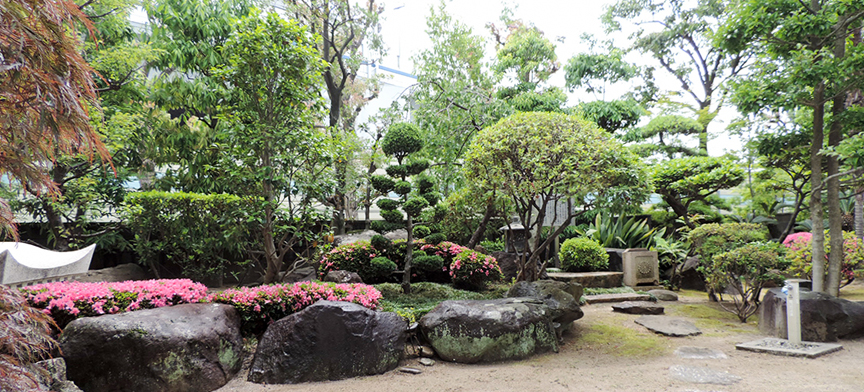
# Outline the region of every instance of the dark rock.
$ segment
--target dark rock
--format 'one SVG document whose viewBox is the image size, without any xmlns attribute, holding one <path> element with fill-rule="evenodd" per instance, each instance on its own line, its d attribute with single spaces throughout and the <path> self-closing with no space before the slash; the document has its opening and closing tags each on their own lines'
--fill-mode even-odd
<svg viewBox="0 0 864 392">
<path fill-rule="evenodd" d="M 660 301 L 678 301 L 678 295 L 674 291 L 659 289 L 655 289 L 653 290 L 649 290 L 647 293 L 653 296 Z"/>
<path fill-rule="evenodd" d="M 616 248 L 604 248 L 609 257 L 609 271 L 619 272 L 623 272 L 623 254 L 626 249 Z"/>
<path fill-rule="evenodd" d="M 119 282 L 131 280 L 145 280 L 150 278 L 139 265 L 132 263 L 121 264 L 114 267 L 88 271 L 88 272 L 74 276 L 70 280 L 82 282 Z"/>
<path fill-rule="evenodd" d="M 342 270 L 332 270 L 328 272 L 323 281 L 327 282 L 344 283 L 363 283 L 362 278 L 355 272 L 346 271 Z"/>
<path fill-rule="evenodd" d="M 492 252 L 492 256 L 496 259 L 504 277 L 504 281 L 509 281 L 517 277 L 518 271 L 518 266 L 517 264 L 518 254 L 499 251 L 495 252 Z"/>
<path fill-rule="evenodd" d="M 549 307 L 553 323 L 559 336 L 565 331 L 569 329 L 573 321 L 580 319 L 584 314 L 579 305 L 578 299 L 581 298 L 583 290 L 581 285 L 549 280 L 541 280 L 533 282 L 518 282 L 512 286 L 505 297 L 528 297 L 538 299 L 542 301 Z"/>
<path fill-rule="evenodd" d="M 362 240 L 366 241 L 370 241 L 372 237 L 378 234 L 378 233 L 372 230 L 366 230 L 361 233 L 349 234 L 338 235 L 334 236 L 333 245 L 334 247 L 342 245 L 350 244 Z"/>
<path fill-rule="evenodd" d="M 802 340 L 814 342 L 832 342 L 842 338 L 853 338 L 864 336 L 864 304 L 830 296 L 823 293 L 816 293 L 806 290 L 800 290 L 801 326 Z M 786 296 L 779 287 L 768 290 L 763 299 L 760 310 L 759 325 L 760 331 L 768 335 L 787 339 L 786 318 Z"/>
<path fill-rule="evenodd" d="M 407 322 L 395 313 L 374 311 L 353 303 L 332 301 L 320 301 L 309 307 L 275 322 L 268 327 L 259 344 L 247 379 L 252 382 L 271 384 L 289 384 L 314 381 L 336 380 L 352 377 L 379 374 L 396 368 L 403 353 L 407 336 L 406 332 Z"/>
<path fill-rule="evenodd" d="M 306 281 L 310 281 L 317 280 L 318 277 L 316 269 L 312 267 L 301 267 L 303 268 L 298 268 L 286 275 L 283 279 L 283 283 L 294 283 Z"/>
<path fill-rule="evenodd" d="M 226 384 L 241 368 L 243 353 L 239 314 L 231 305 L 214 304 L 188 304 L 109 315 L 77 319 L 68 324 L 61 336 L 61 348 L 68 367 L 68 377 L 87 392 L 118 391 L 212 391 Z"/>
<path fill-rule="evenodd" d="M 649 294 L 626 293 L 619 293 L 615 294 L 605 294 L 589 295 L 585 296 L 587 304 L 609 303 L 616 302 L 639 301 L 653 301 L 653 298 Z"/>
<path fill-rule="evenodd" d="M 475 301 L 467 300 L 442 302 L 420 320 L 420 325 L 423 335 L 443 360 L 465 363 L 490 362 L 524 358 L 539 353 L 558 350 L 558 342 L 552 322 L 549 308 L 541 301 L 529 298 L 507 298 L 492 300 Z"/>
<path fill-rule="evenodd" d="M 667 336 L 679 337 L 696 335 L 701 334 L 700 330 L 687 320 L 656 315 L 648 315 L 639 317 L 635 321 L 636 323 L 644 326 L 651 331 Z"/>
<path fill-rule="evenodd" d="M 627 301 L 614 304 L 612 306 L 613 311 L 622 313 L 631 314 L 656 315 L 664 314 L 664 307 L 653 302 L 641 301 Z"/>
<path fill-rule="evenodd" d="M 431 358 L 435 356 L 435 353 L 432 347 L 426 345 L 422 345 L 418 347 L 418 352 L 419 356 L 427 358 Z"/>
<path fill-rule="evenodd" d="M 706 288 L 704 276 L 696 269 L 699 267 L 699 257 L 695 256 L 687 259 L 684 263 L 679 266 L 676 274 L 677 286 L 682 289 L 705 291 Z"/>
<path fill-rule="evenodd" d="M 558 281 L 573 283 L 578 283 L 584 287 L 601 288 L 606 288 L 621 287 L 623 283 L 623 272 L 618 272 L 603 271 L 599 272 L 552 272 L 548 273 L 548 278 Z"/>
<path fill-rule="evenodd" d="M 81 392 L 74 382 L 68 380 L 65 360 L 62 358 L 54 358 L 37 362 L 31 365 L 38 371 L 32 373 L 38 377 L 37 381 L 44 390 L 55 392 Z"/>
</svg>

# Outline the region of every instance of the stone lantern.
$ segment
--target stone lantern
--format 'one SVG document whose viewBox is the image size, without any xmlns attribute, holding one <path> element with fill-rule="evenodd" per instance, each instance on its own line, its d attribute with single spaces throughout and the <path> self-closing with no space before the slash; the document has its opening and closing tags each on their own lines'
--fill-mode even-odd
<svg viewBox="0 0 864 392">
<path fill-rule="evenodd" d="M 509 253 L 519 253 L 527 251 L 528 240 L 530 237 L 530 233 L 519 221 L 519 217 L 515 216 L 511 219 L 511 223 L 498 229 L 504 232 L 505 236 L 505 251 Z"/>
</svg>

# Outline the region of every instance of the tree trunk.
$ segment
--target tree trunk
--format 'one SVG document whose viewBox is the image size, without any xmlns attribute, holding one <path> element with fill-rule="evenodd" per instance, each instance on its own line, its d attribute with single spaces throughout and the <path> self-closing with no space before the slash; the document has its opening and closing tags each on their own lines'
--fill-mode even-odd
<svg viewBox="0 0 864 392">
<path fill-rule="evenodd" d="M 843 250 L 843 216 L 840 205 L 840 178 L 833 175 L 839 173 L 839 158 L 835 155 L 827 155 L 827 175 L 829 179 L 827 185 L 827 195 L 829 222 L 830 248 L 828 267 L 828 273 L 826 286 L 828 294 L 839 297 L 840 274 L 844 257 Z M 829 147 L 835 147 L 839 145 L 842 139 L 842 121 L 833 121 L 830 127 L 828 138 Z M 833 119 L 839 119 L 845 110 L 846 102 L 846 92 L 840 92 L 833 98 L 832 115 Z M 839 60 L 845 57 L 846 34 L 838 34 L 834 44 L 834 57 Z M 841 16 L 837 26 L 845 30 L 846 19 Z"/>
<path fill-rule="evenodd" d="M 864 188 L 858 188 L 855 195 L 854 218 L 854 223 L 855 233 L 856 237 L 860 238 L 864 238 Z"/>
<path fill-rule="evenodd" d="M 825 272 L 824 233 L 823 220 L 823 208 L 821 198 L 821 191 L 812 191 L 810 197 L 810 217 L 812 224 L 812 240 L 811 244 L 812 264 L 812 291 L 817 292 L 825 292 Z M 811 189 L 818 190 L 822 185 L 822 159 L 820 153 L 824 139 L 824 107 L 822 103 L 824 99 L 824 83 L 819 82 L 814 91 L 814 104 L 813 123 L 813 139 L 810 152 L 811 176 Z"/>
<path fill-rule="evenodd" d="M 480 222 L 479 226 L 475 230 L 466 247 L 473 250 L 475 246 L 479 243 L 482 238 L 483 234 L 486 230 L 488 223 L 494 215 L 496 211 L 494 205 L 494 201 L 487 204 L 486 210 L 483 217 Z"/>
<path fill-rule="evenodd" d="M 413 224 L 411 215 L 407 214 L 407 223 L 406 227 L 407 231 L 406 250 L 404 262 L 402 286 L 401 286 L 404 294 L 411 294 L 411 273 L 413 257 Z"/>
</svg>

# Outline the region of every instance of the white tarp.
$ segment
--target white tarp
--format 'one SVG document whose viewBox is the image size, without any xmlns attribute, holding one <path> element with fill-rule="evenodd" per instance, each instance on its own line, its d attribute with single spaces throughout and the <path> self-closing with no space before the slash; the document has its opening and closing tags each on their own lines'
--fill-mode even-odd
<svg viewBox="0 0 864 392">
<path fill-rule="evenodd" d="M 44 249 L 28 244 L 13 242 L 0 242 L 0 284 L 8 285 L 15 283 L 49 279 L 62 276 L 84 273 L 88 271 L 96 245 L 95 244 L 80 250 L 65 252 L 58 252 Z"/>
</svg>

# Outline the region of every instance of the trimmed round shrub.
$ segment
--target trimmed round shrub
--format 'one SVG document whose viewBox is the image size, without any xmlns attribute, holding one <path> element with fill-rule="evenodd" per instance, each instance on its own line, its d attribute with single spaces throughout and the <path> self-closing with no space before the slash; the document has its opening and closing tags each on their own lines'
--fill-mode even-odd
<svg viewBox="0 0 864 392">
<path fill-rule="evenodd" d="M 376 205 L 382 210 L 394 210 L 398 208 L 400 204 L 400 202 L 396 200 L 387 198 L 381 198 L 376 201 Z"/>
<path fill-rule="evenodd" d="M 384 280 L 388 277 L 397 269 L 397 265 L 392 261 L 386 257 L 379 256 L 374 258 L 370 262 L 371 266 L 369 270 L 377 278 Z"/>
<path fill-rule="evenodd" d="M 692 247 L 700 256 L 700 262 L 710 263 L 713 256 L 736 248 L 751 242 L 764 241 L 768 239 L 767 231 L 761 224 L 745 223 L 728 223 L 724 224 L 711 223 L 704 224 L 692 230 L 689 235 Z"/>
<path fill-rule="evenodd" d="M 425 208 L 429 205 L 426 199 L 419 197 L 411 197 L 403 204 L 402 208 L 407 214 L 413 218 L 418 217 L 423 210 Z"/>
<path fill-rule="evenodd" d="M 375 175 L 371 177 L 370 182 L 374 189 L 375 189 L 381 193 L 386 194 L 393 190 L 395 186 L 395 180 L 387 176 L 379 175 Z"/>
<path fill-rule="evenodd" d="M 419 176 L 415 178 L 415 184 L 417 188 L 420 193 L 426 193 L 432 190 L 434 186 L 432 179 L 425 175 L 423 176 Z"/>
<path fill-rule="evenodd" d="M 393 223 L 389 222 L 376 220 L 370 223 L 370 229 L 376 232 L 380 233 L 384 233 L 396 230 L 404 227 L 404 225 L 401 221 Z"/>
<path fill-rule="evenodd" d="M 559 257 L 561 261 L 562 269 L 568 272 L 586 272 L 607 270 L 609 266 L 609 257 L 605 250 L 600 244 L 593 240 L 588 238 L 581 237 L 566 240 L 561 246 Z"/>
<path fill-rule="evenodd" d="M 412 253 L 412 258 L 415 259 L 419 257 L 427 256 L 427 253 L 421 250 L 414 250 Z M 416 249 L 416 248 L 417 247 L 413 248 Z"/>
<path fill-rule="evenodd" d="M 431 230 L 427 226 L 423 225 L 418 225 L 413 228 L 413 233 L 415 237 L 419 238 L 423 238 L 431 234 Z"/>
<path fill-rule="evenodd" d="M 465 250 L 454 257 L 452 262 L 449 268 L 449 272 L 455 286 L 457 287 L 476 291 L 485 288 L 488 283 L 502 280 L 503 275 L 495 258 L 470 250 Z"/>
<path fill-rule="evenodd" d="M 393 191 L 394 189 L 394 192 L 400 195 L 406 195 L 411 192 L 412 188 L 411 183 L 407 181 L 398 181 L 395 185 Z"/>
<path fill-rule="evenodd" d="M 391 249 L 393 245 L 393 241 L 387 238 L 382 235 L 378 234 L 373 236 L 370 241 L 370 243 L 374 249 L 380 252 L 386 252 Z"/>
<path fill-rule="evenodd" d="M 382 139 L 381 144 L 382 151 L 386 154 L 394 157 L 401 161 L 405 157 L 410 154 L 421 150 L 423 146 L 423 140 L 419 128 L 413 124 L 405 123 L 397 123 L 390 126 L 388 130 Z"/>
<path fill-rule="evenodd" d="M 428 193 L 424 193 L 420 196 L 422 197 L 428 202 L 430 206 L 434 206 L 437 205 L 440 200 L 441 196 L 441 194 L 437 192 L 426 192 Z"/>
<path fill-rule="evenodd" d="M 444 259 L 440 256 L 434 255 L 436 256 L 421 255 L 423 256 L 415 257 L 412 263 L 412 267 L 420 271 L 429 272 L 437 271 L 441 271 L 444 267 Z"/>
<path fill-rule="evenodd" d="M 436 245 L 447 240 L 444 234 L 440 233 L 433 233 L 423 238 L 426 243 L 431 244 L 436 244 Z"/>
<path fill-rule="evenodd" d="M 389 165 L 385 170 L 388 175 L 393 178 L 403 178 L 409 175 L 408 169 L 407 169 L 406 165 Z"/>
<path fill-rule="evenodd" d="M 380 210 L 380 214 L 386 222 L 391 223 L 400 223 L 403 221 L 404 217 L 402 212 L 398 210 Z"/>
<path fill-rule="evenodd" d="M 408 163 L 404 165 L 406 171 L 408 175 L 416 175 L 421 173 L 429 167 L 429 161 L 425 160 L 419 160 L 413 161 Z"/>
</svg>

